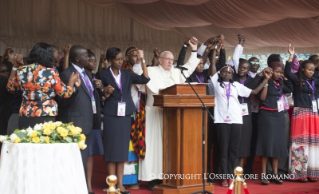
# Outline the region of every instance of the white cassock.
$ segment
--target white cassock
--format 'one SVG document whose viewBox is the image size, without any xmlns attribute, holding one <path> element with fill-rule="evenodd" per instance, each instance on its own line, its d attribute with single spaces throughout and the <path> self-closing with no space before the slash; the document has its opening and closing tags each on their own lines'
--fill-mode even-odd
<svg viewBox="0 0 319 194">
<path fill-rule="evenodd" d="M 161 65 L 153 67 L 148 67 L 148 74 L 151 79 L 146 86 L 147 94 L 147 100 L 145 109 L 146 113 L 145 119 L 146 119 L 145 135 L 146 149 L 145 160 L 139 159 L 139 172 L 138 174 L 139 180 L 146 181 L 150 181 L 156 179 L 160 179 L 160 176 L 163 171 L 163 112 L 162 108 L 153 106 L 154 100 L 153 95 L 159 94 L 159 89 L 164 89 L 173 85 L 178 84 L 185 83 L 185 79 L 181 73 L 181 71 L 172 67 L 172 69 L 168 71 L 163 69 Z M 187 78 L 190 76 L 198 65 L 200 60 L 197 57 L 197 52 L 192 52 L 191 56 L 188 61 L 183 67 L 185 67 L 189 70 L 183 72 Z"/>
</svg>

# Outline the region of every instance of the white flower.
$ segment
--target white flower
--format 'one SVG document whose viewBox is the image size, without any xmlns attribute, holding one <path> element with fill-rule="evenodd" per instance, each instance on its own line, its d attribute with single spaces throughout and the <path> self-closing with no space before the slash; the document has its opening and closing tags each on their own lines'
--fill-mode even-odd
<svg viewBox="0 0 319 194">
<path fill-rule="evenodd" d="M 27 131 L 32 130 L 32 129 L 33 128 L 29 127 L 25 130 Z"/>
<path fill-rule="evenodd" d="M 10 138 L 13 143 L 15 139 L 19 137 L 17 135 L 13 133 L 14 134 L 10 135 Z"/>
<path fill-rule="evenodd" d="M 7 136 L 4 136 L 0 135 L 0 142 L 2 142 L 6 140 L 7 140 Z"/>
<path fill-rule="evenodd" d="M 34 130 L 30 129 L 32 130 L 27 130 L 28 133 L 27 136 L 31 136 L 31 134 L 32 134 Z"/>
<path fill-rule="evenodd" d="M 34 126 L 34 130 L 41 130 L 42 129 L 42 125 L 37 124 Z M 32 130 L 32 129 L 31 128 L 31 130 Z"/>
<path fill-rule="evenodd" d="M 27 131 L 25 130 L 21 130 L 22 133 L 23 131 L 23 133 Z"/>
<path fill-rule="evenodd" d="M 55 125 L 58 126 L 62 125 L 62 122 L 58 121 L 57 122 L 56 120 Z"/>
</svg>

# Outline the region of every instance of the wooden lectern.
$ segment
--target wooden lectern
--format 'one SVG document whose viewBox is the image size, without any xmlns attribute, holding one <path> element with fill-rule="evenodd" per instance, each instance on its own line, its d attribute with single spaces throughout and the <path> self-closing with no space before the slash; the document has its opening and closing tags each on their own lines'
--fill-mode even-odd
<svg viewBox="0 0 319 194">
<path fill-rule="evenodd" d="M 160 91 L 160 95 L 154 95 L 154 106 L 159 106 L 163 108 L 163 184 L 154 187 L 153 194 L 188 194 L 193 192 L 202 190 L 202 108 L 202 104 L 188 84 L 177 84 L 175 85 Z M 206 95 L 206 86 L 209 84 L 196 84 L 192 85 L 207 107 L 214 107 L 214 96 L 210 95 Z M 205 183 L 205 189 L 213 193 L 214 188 L 213 183 Z M 206 112 L 205 125 L 206 133 L 207 135 L 207 114 Z M 207 164 L 206 159 L 205 164 L 205 173 L 207 173 Z M 205 142 L 207 142 L 207 138 L 206 136 Z M 207 144 L 206 146 L 206 154 L 207 152 Z M 205 156 L 207 160 L 207 154 Z"/>
</svg>

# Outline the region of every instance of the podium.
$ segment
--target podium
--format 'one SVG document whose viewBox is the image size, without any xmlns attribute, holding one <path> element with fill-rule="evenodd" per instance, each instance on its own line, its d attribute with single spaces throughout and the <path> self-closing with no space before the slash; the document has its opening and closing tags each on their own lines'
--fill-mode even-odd
<svg viewBox="0 0 319 194">
<path fill-rule="evenodd" d="M 158 106 L 163 108 L 163 184 L 154 187 L 153 194 L 188 194 L 193 192 L 202 190 L 202 104 L 188 84 L 177 84 L 160 91 L 160 95 L 154 95 L 154 106 Z M 196 84 L 192 85 L 207 107 L 214 107 L 214 96 L 210 95 L 206 95 L 206 86 L 209 84 Z M 205 179 L 205 189 L 213 193 L 214 187 L 212 183 L 207 183 Z M 207 113 L 206 113 L 205 123 L 206 135 L 207 133 Z M 207 171 L 207 159 L 205 162 L 205 174 Z M 207 155 L 207 144 L 206 147 L 205 158 Z M 207 138 L 206 136 L 205 142 L 207 142 Z"/>
</svg>

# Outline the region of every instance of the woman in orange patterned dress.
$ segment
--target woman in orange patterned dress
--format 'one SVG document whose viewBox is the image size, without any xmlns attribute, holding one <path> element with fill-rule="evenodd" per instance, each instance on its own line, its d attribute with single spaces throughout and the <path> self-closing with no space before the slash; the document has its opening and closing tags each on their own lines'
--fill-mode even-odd
<svg viewBox="0 0 319 194">
<path fill-rule="evenodd" d="M 73 74 L 70 76 L 70 80 L 67 86 L 61 81 L 58 72 L 53 67 L 54 62 L 52 46 L 46 43 L 37 43 L 32 49 L 28 58 L 28 65 L 23 65 L 22 56 L 17 55 L 12 71 L 7 84 L 8 91 L 14 92 L 18 90 L 19 87 L 22 92 L 23 99 L 21 105 L 19 113 L 20 116 L 19 121 L 19 129 L 30 127 L 34 127 L 35 124 L 44 122 L 45 121 L 54 121 L 58 111 L 58 107 L 56 101 L 53 99 L 57 94 L 62 97 L 69 98 L 73 93 L 74 87 L 77 88 L 80 86 L 81 82 L 78 74 Z"/>
</svg>

